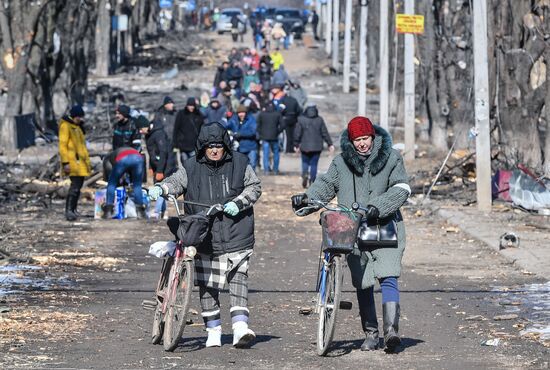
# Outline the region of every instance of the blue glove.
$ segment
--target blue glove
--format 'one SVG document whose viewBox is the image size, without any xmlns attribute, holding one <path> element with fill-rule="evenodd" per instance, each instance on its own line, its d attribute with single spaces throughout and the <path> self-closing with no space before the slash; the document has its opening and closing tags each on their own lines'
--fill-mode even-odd
<svg viewBox="0 0 550 370">
<path fill-rule="evenodd" d="M 149 199 L 153 200 L 157 200 L 159 197 L 163 195 L 163 189 L 159 186 L 156 185 L 150 188 L 149 187 L 148 193 Z"/>
<path fill-rule="evenodd" d="M 231 216 L 236 216 L 239 212 L 240 211 L 236 203 L 234 202 L 229 202 L 224 205 L 224 213 L 225 213 Z"/>
</svg>

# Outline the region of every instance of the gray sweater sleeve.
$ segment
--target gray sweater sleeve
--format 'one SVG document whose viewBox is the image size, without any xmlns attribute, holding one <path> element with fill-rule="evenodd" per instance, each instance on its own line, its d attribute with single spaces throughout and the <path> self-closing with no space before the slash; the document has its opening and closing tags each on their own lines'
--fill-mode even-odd
<svg viewBox="0 0 550 370">
<path fill-rule="evenodd" d="M 317 177 L 315 181 L 306 192 L 309 199 L 313 199 L 318 200 L 325 202 L 329 202 L 334 199 L 338 191 L 339 175 L 337 167 L 334 160 L 333 160 L 326 173 L 318 177 Z"/>
<path fill-rule="evenodd" d="M 388 188 L 386 192 L 373 199 L 368 204 L 374 206 L 380 211 L 380 218 L 386 217 L 398 211 L 401 206 L 406 202 L 411 193 L 411 190 L 409 184 L 408 176 L 405 169 L 402 156 L 396 152 L 397 159 L 388 179 Z"/>
<path fill-rule="evenodd" d="M 236 197 L 233 201 L 236 203 L 240 210 L 244 210 L 249 208 L 253 206 L 257 201 L 260 197 L 262 192 L 261 188 L 261 184 L 260 180 L 250 165 L 248 165 L 245 172 L 244 183 L 244 188 L 243 192 Z"/>
<path fill-rule="evenodd" d="M 164 195 L 174 195 L 177 197 L 185 193 L 187 188 L 188 183 L 188 179 L 186 171 L 182 166 L 177 171 L 170 176 L 164 179 L 159 185 L 162 187 Z"/>
</svg>

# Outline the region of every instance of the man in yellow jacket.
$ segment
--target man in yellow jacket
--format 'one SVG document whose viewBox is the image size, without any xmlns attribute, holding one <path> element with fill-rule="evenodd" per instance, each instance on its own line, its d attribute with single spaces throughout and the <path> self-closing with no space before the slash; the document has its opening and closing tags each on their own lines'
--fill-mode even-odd
<svg viewBox="0 0 550 370">
<path fill-rule="evenodd" d="M 78 214 L 76 210 L 78 201 L 85 177 L 90 175 L 91 169 L 89 154 L 86 146 L 85 135 L 82 127 L 84 115 L 84 111 L 80 105 L 76 105 L 71 108 L 69 115 L 63 116 L 60 121 L 59 128 L 59 151 L 62 169 L 63 174 L 69 176 L 71 183 L 66 201 L 65 216 L 68 221 L 76 221 Z"/>
</svg>

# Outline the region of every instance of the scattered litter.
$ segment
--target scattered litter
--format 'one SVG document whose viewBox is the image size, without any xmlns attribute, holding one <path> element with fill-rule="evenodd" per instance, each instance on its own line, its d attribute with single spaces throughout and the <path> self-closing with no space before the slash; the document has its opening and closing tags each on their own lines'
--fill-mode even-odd
<svg viewBox="0 0 550 370">
<path fill-rule="evenodd" d="M 500 236 L 500 241 L 499 248 L 500 250 L 510 248 L 518 248 L 520 244 L 520 238 L 515 233 L 511 232 L 506 232 Z"/>
<path fill-rule="evenodd" d="M 309 307 L 302 307 L 304 308 L 300 308 L 299 313 L 299 314 L 304 315 L 309 315 L 313 312 L 313 308 Z"/>
<path fill-rule="evenodd" d="M 510 188 L 509 192 L 514 204 L 518 205 L 528 210 L 537 210 L 543 208 L 550 208 L 550 191 L 549 186 L 541 180 L 535 179 L 523 171 L 518 170 L 514 170 L 510 179 Z"/>
<path fill-rule="evenodd" d="M 494 338 L 482 342 L 481 345 L 486 346 L 495 346 L 495 347 L 499 345 L 500 341 L 500 339 L 498 338 Z"/>
<path fill-rule="evenodd" d="M 502 315 L 498 315 L 493 317 L 493 320 L 498 321 L 511 320 L 519 318 L 517 314 L 504 314 Z"/>
<path fill-rule="evenodd" d="M 465 320 L 470 321 L 480 321 L 484 320 L 484 317 L 481 315 L 471 315 L 473 316 L 469 316 L 465 318 Z"/>
<path fill-rule="evenodd" d="M 0 306 L 0 313 L 6 313 L 11 311 L 11 308 L 10 308 L 6 306 L 2 306 L 1 308 Z"/>
</svg>

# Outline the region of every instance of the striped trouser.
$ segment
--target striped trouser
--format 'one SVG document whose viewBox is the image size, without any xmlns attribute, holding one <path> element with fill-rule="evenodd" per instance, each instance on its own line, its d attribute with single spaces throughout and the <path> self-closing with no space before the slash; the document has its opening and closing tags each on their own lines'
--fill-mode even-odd
<svg viewBox="0 0 550 370">
<path fill-rule="evenodd" d="M 248 322 L 249 312 L 247 307 L 248 301 L 248 274 L 238 271 L 228 278 L 230 297 L 230 311 L 233 324 L 240 321 Z M 219 289 L 213 288 L 199 285 L 200 296 L 200 300 L 202 311 L 202 316 L 206 327 L 211 328 L 221 325 L 219 297 Z"/>
</svg>

